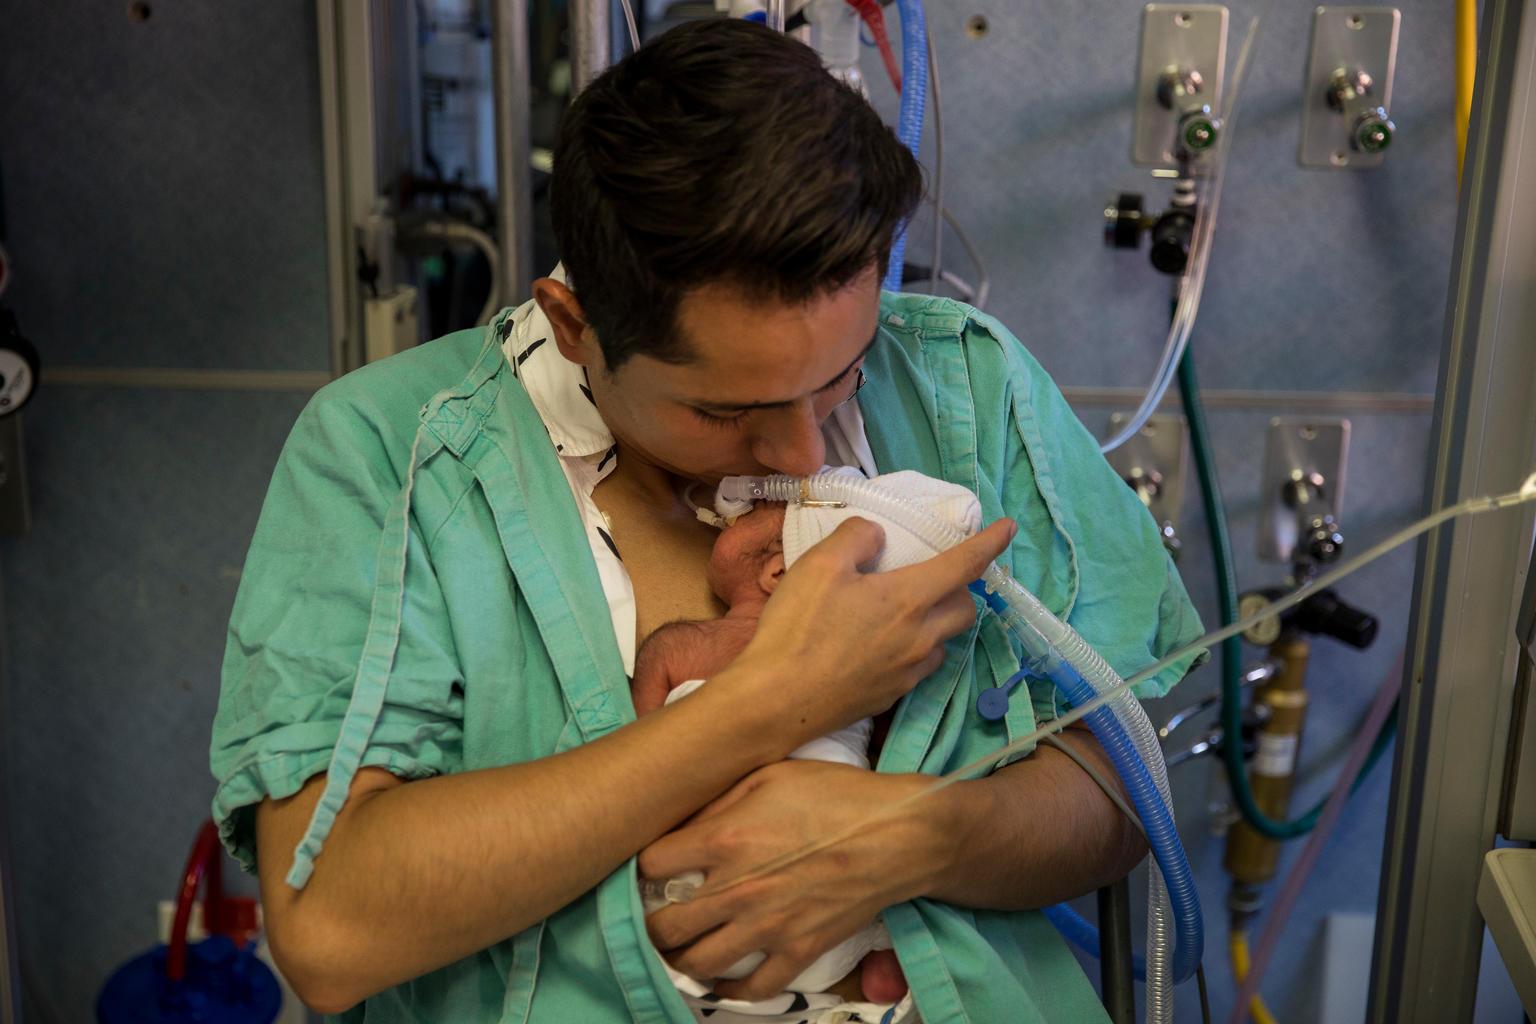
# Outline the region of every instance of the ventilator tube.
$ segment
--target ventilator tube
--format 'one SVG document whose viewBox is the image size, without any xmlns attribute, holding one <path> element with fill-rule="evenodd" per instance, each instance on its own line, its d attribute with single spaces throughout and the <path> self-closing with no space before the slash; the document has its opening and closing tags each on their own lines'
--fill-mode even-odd
<svg viewBox="0 0 1536 1024">
<path fill-rule="evenodd" d="M 1204 938 L 1197 892 L 1173 819 L 1164 762 L 1155 729 L 1133 694 L 1125 691 L 1085 718 L 1114 764 L 1143 823 L 1158 870 L 1150 873 L 1146 963 L 1148 1021 L 1172 1021 L 1172 985 L 1191 976 L 1200 962 Z M 987 603 L 1024 648 L 1024 665 L 1031 673 L 1051 680 L 1070 703 L 1081 704 L 1121 684 L 1121 678 L 1079 634 L 1056 616 L 994 562 L 983 572 Z M 965 540 L 961 530 L 878 483 L 845 475 L 823 473 L 810 476 L 728 477 L 720 483 L 717 501 L 737 504 L 747 501 L 835 501 L 894 520 L 939 551 Z"/>
</svg>

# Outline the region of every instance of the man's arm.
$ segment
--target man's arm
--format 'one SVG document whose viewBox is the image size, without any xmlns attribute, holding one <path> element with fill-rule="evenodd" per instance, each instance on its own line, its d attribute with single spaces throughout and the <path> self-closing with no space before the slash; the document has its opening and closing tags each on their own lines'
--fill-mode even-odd
<svg viewBox="0 0 1536 1024">
<path fill-rule="evenodd" d="M 764 951 L 768 959 L 748 978 L 715 984 L 717 995 L 756 1000 L 777 992 L 818 956 L 893 904 L 923 896 L 982 909 L 1032 909 L 1086 893 L 1127 873 L 1146 851 L 1140 836 L 1082 769 L 1052 747 L 1043 749 L 983 780 L 962 782 L 931 796 L 921 796 L 935 781 L 929 775 L 877 773 L 819 762 L 789 761 L 767 766 L 747 778 L 681 828 L 662 837 L 640 855 L 641 874 L 658 880 L 701 869 L 712 882 L 695 899 L 661 908 L 646 919 L 652 938 L 674 966 L 694 977 L 714 978 L 749 952 Z M 1078 751 L 1112 777 L 1112 767 L 1090 733 L 1070 730 Z M 764 874 L 763 867 L 835 835 L 840 841 Z M 915 797 L 913 804 L 893 816 L 870 816 Z"/>
<path fill-rule="evenodd" d="M 947 856 L 933 863 L 924 895 L 969 907 L 1003 910 L 1039 908 L 1084 894 L 1120 878 L 1132 870 L 1148 850 L 1142 836 L 1082 769 L 1059 750 L 1042 745 L 1027 759 L 1013 763 L 983 779 L 958 784 L 929 801 L 928 815 L 936 834 L 950 836 Z M 1124 792 L 1109 756 L 1085 727 L 1070 726 L 1062 738 Z"/>
<path fill-rule="evenodd" d="M 942 662 L 945 640 L 971 627 L 973 602 L 963 587 L 1012 538 L 1012 523 L 999 523 L 912 572 L 866 575 L 857 569 L 875 557 L 883 540 L 878 526 L 852 519 L 805 555 L 765 610 L 757 636 L 742 658 L 694 695 L 589 744 L 537 761 L 401 784 L 384 772 L 362 772 L 339 813 L 306 887 L 295 891 L 283 881 L 324 785 L 318 776 L 291 799 L 261 803 L 256 822 L 259 875 L 273 951 L 306 1003 L 332 1012 L 501 941 L 573 901 L 629 857 L 752 770 L 781 759 L 804 742 L 891 705 Z M 847 626 L 835 636 L 814 638 L 812 626 L 835 612 Z"/>
<path fill-rule="evenodd" d="M 275 956 L 305 1002 L 323 1012 L 341 1012 L 369 995 L 486 948 L 542 919 L 597 884 L 625 859 L 754 768 L 785 755 L 774 708 L 732 704 L 733 679 L 723 673 L 697 695 L 594 742 L 544 760 L 405 783 L 379 768 L 360 772 L 305 889 L 295 890 L 283 881 L 326 780 L 318 775 L 291 798 L 259 805 L 256 822 L 261 893 Z"/>
</svg>

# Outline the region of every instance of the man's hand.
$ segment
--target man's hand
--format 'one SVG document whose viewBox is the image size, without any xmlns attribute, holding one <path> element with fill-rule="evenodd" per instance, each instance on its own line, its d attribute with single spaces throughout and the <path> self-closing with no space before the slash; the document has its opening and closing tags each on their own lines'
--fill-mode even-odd
<svg viewBox="0 0 1536 1024">
<path fill-rule="evenodd" d="M 935 878 L 952 870 L 956 850 L 952 834 L 921 812 L 926 803 L 920 800 L 896 817 L 859 830 L 853 837 L 761 878 L 658 910 L 646 921 L 654 942 L 676 968 L 700 980 L 713 979 L 748 954 L 761 951 L 768 957 L 749 978 L 720 982 L 714 990 L 725 998 L 762 999 L 778 993 L 821 954 L 871 923 L 884 908 L 927 892 Z M 880 774 L 847 766 L 811 761 L 784 761 L 754 772 L 676 831 L 659 839 L 639 855 L 640 872 L 650 879 L 668 879 L 690 870 L 703 871 L 708 883 L 737 878 L 776 858 L 863 821 L 872 813 L 926 787 L 933 781 L 925 776 Z"/>
</svg>

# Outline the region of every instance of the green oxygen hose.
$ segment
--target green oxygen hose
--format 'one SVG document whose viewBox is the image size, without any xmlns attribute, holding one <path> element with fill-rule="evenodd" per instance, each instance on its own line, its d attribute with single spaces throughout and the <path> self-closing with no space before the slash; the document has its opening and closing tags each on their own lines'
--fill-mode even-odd
<svg viewBox="0 0 1536 1024">
<path fill-rule="evenodd" d="M 1313 829 L 1326 802 L 1326 797 L 1295 820 L 1281 821 L 1270 818 L 1256 804 L 1249 782 L 1241 744 L 1242 710 L 1242 639 L 1236 635 L 1221 642 L 1222 699 L 1220 720 L 1223 732 L 1222 756 L 1235 804 L 1243 819 L 1261 835 L 1281 841 L 1305 835 Z M 1178 366 L 1178 379 L 1213 549 L 1222 625 L 1237 622 L 1238 592 L 1230 538 L 1194 364 L 1192 349 L 1186 349 Z M 1395 734 L 1397 715 L 1396 706 L 1382 727 L 1365 762 L 1351 785 L 1351 794 L 1357 790 L 1390 744 Z"/>
</svg>

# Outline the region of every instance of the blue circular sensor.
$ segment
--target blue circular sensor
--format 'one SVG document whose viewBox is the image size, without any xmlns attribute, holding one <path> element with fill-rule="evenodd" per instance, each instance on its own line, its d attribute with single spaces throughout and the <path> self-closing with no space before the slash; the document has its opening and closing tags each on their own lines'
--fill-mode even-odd
<svg viewBox="0 0 1536 1024">
<path fill-rule="evenodd" d="M 977 709 L 982 717 L 990 721 L 1002 720 L 1007 714 L 1009 697 L 1008 693 L 1001 688 L 993 687 L 982 691 L 977 700 Z"/>
</svg>

